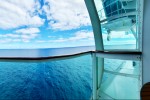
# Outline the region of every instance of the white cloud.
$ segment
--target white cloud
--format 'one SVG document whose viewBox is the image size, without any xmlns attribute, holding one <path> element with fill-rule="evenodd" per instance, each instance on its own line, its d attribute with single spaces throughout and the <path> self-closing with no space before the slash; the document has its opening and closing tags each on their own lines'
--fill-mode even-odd
<svg viewBox="0 0 150 100">
<path fill-rule="evenodd" d="M 0 34 L 0 43 L 4 43 L 17 42 L 21 42 L 17 40 L 20 38 L 20 35 L 13 33 L 8 33 L 6 34 Z"/>
<path fill-rule="evenodd" d="M 112 38 L 134 38 L 134 35 L 132 34 L 128 34 L 126 35 L 124 31 L 120 32 L 115 32 L 115 31 L 110 34 L 112 34 Z"/>
<path fill-rule="evenodd" d="M 21 38 L 24 39 L 28 40 L 36 38 L 38 35 L 38 34 L 25 35 L 23 34 L 22 33 Z"/>
<path fill-rule="evenodd" d="M 66 36 L 63 37 L 65 38 L 58 38 L 62 36 L 57 37 L 55 37 L 59 35 L 53 36 L 47 36 L 47 38 L 45 38 L 45 33 L 43 37 L 39 37 L 42 33 L 39 27 L 43 28 L 47 26 L 41 27 L 45 22 L 46 21 L 45 17 L 40 17 L 40 15 L 45 13 L 47 17 L 48 21 L 48 28 L 56 30 L 68 30 L 75 29 L 79 28 L 83 26 L 89 26 L 90 24 L 90 20 L 86 7 L 84 3 L 84 0 L 44 0 L 44 4 L 46 4 L 42 7 L 41 8 L 40 0 L 0 0 L 0 32 L 5 32 L 0 34 L 0 43 L 8 43 L 13 44 L 13 42 L 17 43 L 22 45 L 23 43 L 21 42 L 30 42 L 29 44 L 34 42 L 34 41 L 38 43 L 48 43 L 52 41 L 57 43 L 58 42 L 66 42 L 70 41 L 77 42 L 75 41 L 93 40 L 93 36 L 92 32 L 84 31 L 80 31 L 71 36 L 72 37 L 66 38 Z M 23 27 L 27 27 L 28 28 L 23 28 Z M 42 40 L 37 40 L 40 39 Z M 56 39 L 58 40 L 53 40 Z"/>
<path fill-rule="evenodd" d="M 15 42 L 29 42 L 33 39 L 34 39 L 38 36 L 40 35 L 37 33 L 41 31 L 37 28 L 23 28 L 25 29 L 20 29 L 13 32 L 15 33 L 10 33 L 0 34 L 0 41 L 1 39 L 0 43 L 4 43 Z"/>
<path fill-rule="evenodd" d="M 85 39 L 88 41 L 90 40 L 94 40 L 93 33 L 94 32 L 83 30 L 81 31 L 76 32 L 74 36 L 67 38 L 60 38 L 56 40 L 48 41 L 51 42 L 61 42 L 74 41 L 80 41 L 81 39 L 81 41 Z"/>
<path fill-rule="evenodd" d="M 35 39 L 39 34 L 37 34 L 41 31 L 37 28 L 23 28 L 25 29 L 21 29 L 14 31 L 18 34 L 20 34 L 20 36 L 23 42 L 30 42 L 31 39 Z"/>
<path fill-rule="evenodd" d="M 39 1 L 40 0 L 1 0 L 0 7 L 0 29 L 9 29 L 18 28 L 22 26 L 37 27 L 39 27 L 43 25 L 45 21 L 45 19 L 43 19 L 40 17 L 39 16 L 40 13 L 41 15 L 43 10 L 46 14 L 47 18 L 49 21 L 49 27 L 53 29 L 67 30 L 74 29 L 78 28 L 82 26 L 86 26 L 90 25 L 90 18 L 89 18 L 87 10 L 83 0 L 59 0 L 59 2 L 56 0 L 45 0 L 44 2 L 45 4 L 41 10 L 41 5 Z"/>
<path fill-rule="evenodd" d="M 42 40 L 38 40 L 34 42 L 40 43 L 44 43 L 48 41 Z"/>
<path fill-rule="evenodd" d="M 10 29 L 17 28 L 21 26 L 27 26 L 34 27 L 38 27 L 43 25 L 45 20 L 41 18 L 38 16 L 38 12 L 36 12 L 36 10 L 38 11 L 40 7 L 40 2 L 39 4 L 38 0 L 20 0 L 22 1 L 18 0 L 1 0 L 0 7 L 0 28 L 3 29 Z"/>
<path fill-rule="evenodd" d="M 87 38 L 88 39 L 92 39 L 90 38 L 94 39 L 94 35 L 92 31 L 81 30 L 83 31 L 76 32 L 75 35 L 76 39 L 83 39 Z"/>
<path fill-rule="evenodd" d="M 63 37 L 55 39 L 56 40 L 37 40 L 34 42 L 40 43 L 44 43 L 48 42 L 55 43 L 62 42 L 66 42 L 79 41 L 87 41 L 85 42 L 90 41 L 92 41 L 90 40 L 94 41 L 93 32 L 92 31 L 82 30 L 80 31 L 79 31 L 75 33 L 74 34 L 74 35 L 68 38 L 63 38 Z M 54 36 L 49 36 L 49 38 L 53 37 Z"/>
<path fill-rule="evenodd" d="M 37 28 L 23 28 L 25 29 L 20 29 L 15 31 L 16 33 L 29 34 L 39 33 L 41 31 Z"/>
<path fill-rule="evenodd" d="M 20 36 L 21 35 L 10 33 L 8 34 L 0 34 L 0 38 L 19 38 Z"/>
<path fill-rule="evenodd" d="M 5 36 L 13 38 L 18 38 L 21 37 L 17 34 L 6 34 Z"/>
<path fill-rule="evenodd" d="M 48 38 L 56 38 L 56 36 L 48 36 Z"/>
<path fill-rule="evenodd" d="M 50 28 L 57 30 L 57 29 L 62 30 L 67 30 L 74 29 L 78 28 L 82 26 L 86 26 L 90 25 L 90 20 L 86 7 L 84 3 L 84 0 L 59 0 L 59 2 L 56 0 L 45 0 L 45 3 L 48 3 L 48 5 L 45 5 L 43 8 L 43 9 L 46 13 L 48 20 L 50 20 L 49 24 Z"/>
<path fill-rule="evenodd" d="M 23 40 L 19 39 L 14 39 L 11 41 L 16 42 L 21 42 Z"/>
<path fill-rule="evenodd" d="M 0 43 L 8 43 L 12 41 L 12 39 L 8 38 L 4 38 L 6 39 L 2 39 L 1 38 Z"/>
<path fill-rule="evenodd" d="M 117 39 L 118 38 L 119 39 L 120 38 L 133 39 L 135 38 L 133 34 L 129 33 L 131 34 L 127 34 L 123 31 L 118 32 L 116 31 L 111 31 L 111 36 L 110 34 L 111 38 L 113 38 Z M 107 39 L 107 34 L 103 34 L 103 39 Z"/>
</svg>

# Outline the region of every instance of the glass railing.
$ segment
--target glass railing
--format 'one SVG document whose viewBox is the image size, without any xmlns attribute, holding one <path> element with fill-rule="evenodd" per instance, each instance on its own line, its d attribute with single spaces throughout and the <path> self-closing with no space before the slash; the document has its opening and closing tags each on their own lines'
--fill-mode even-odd
<svg viewBox="0 0 150 100">
<path fill-rule="evenodd" d="M 130 60 L 108 59 L 111 52 L 98 52 L 92 51 L 78 54 L 63 56 L 52 57 L 44 58 L 33 58 L 35 59 L 29 58 L 24 59 L 16 58 L 2 58 L 0 61 L 0 81 L 1 79 L 0 86 L 0 99 L 14 99 L 18 100 L 23 99 L 44 99 L 42 100 L 49 99 L 88 99 L 92 98 L 93 93 L 93 88 L 92 84 L 95 73 L 92 73 L 93 69 L 98 62 L 93 62 L 93 54 L 95 54 L 95 57 L 105 58 L 104 61 L 104 69 L 101 74 L 102 76 L 100 88 L 98 88 L 98 92 L 99 98 L 104 99 L 139 99 L 139 93 L 141 85 L 141 61 L 138 61 L 138 55 L 136 56 L 131 54 L 130 56 L 133 56 L 135 60 Z M 127 59 L 131 57 L 122 56 L 123 58 Z M 119 53 L 116 56 L 110 55 L 117 58 Z M 102 66 L 97 65 L 101 68 Z"/>
<path fill-rule="evenodd" d="M 138 85 L 139 81 L 138 78 L 134 78 L 125 76 L 112 74 L 108 73 L 104 73 L 105 78 L 107 75 L 107 79 L 102 83 L 100 91 L 99 90 L 100 94 L 99 95 L 100 99 L 114 99 L 114 100 L 117 99 L 140 99 L 140 94 L 139 83 Z"/>
<path fill-rule="evenodd" d="M 94 0 L 99 17 L 101 26 L 101 30 L 103 37 L 104 49 L 107 50 L 109 49 L 114 50 L 133 50 L 140 51 L 141 46 L 141 42 L 140 31 L 139 33 L 141 27 L 140 26 L 141 21 L 140 17 L 142 16 L 141 12 L 137 12 L 140 8 L 140 0 Z"/>
<path fill-rule="evenodd" d="M 63 57 L 49 58 L 29 60 L 32 58 L 26 59 L 13 58 L 7 59 L 9 58 L 1 59 L 0 62 L 0 100 L 11 100 L 34 99 L 43 100 L 56 99 L 60 100 L 65 99 L 65 100 L 76 99 L 81 99 L 83 100 L 91 98 L 92 90 L 92 59 L 90 53 L 86 54 L 84 54 L 76 55 L 68 57 L 68 56 Z"/>
<path fill-rule="evenodd" d="M 104 61 L 104 71 L 102 80 L 100 89 L 99 90 L 99 98 L 102 99 L 135 99 L 140 99 L 140 93 L 141 85 L 142 81 L 140 80 L 141 74 L 141 72 L 140 61 L 125 60 L 113 59 L 109 59 L 105 58 Z"/>
<path fill-rule="evenodd" d="M 105 71 L 110 72 L 118 73 L 127 74 L 132 74 L 134 76 L 139 76 L 140 74 L 140 67 L 139 69 L 140 64 L 139 61 L 134 61 L 126 60 L 122 60 L 110 59 L 106 59 L 105 57 L 104 61 L 105 67 L 104 66 Z"/>
<path fill-rule="evenodd" d="M 91 22 L 93 26 L 94 38 L 95 38 L 96 52 L 92 54 L 93 66 L 93 93 L 92 98 L 93 100 L 98 99 L 103 99 L 101 100 L 108 99 L 140 99 L 140 95 L 139 95 L 142 82 L 141 76 L 142 70 L 142 66 L 141 61 L 142 63 L 141 52 L 140 53 L 142 44 L 141 40 L 142 40 L 141 36 L 142 24 L 142 8 L 140 4 L 141 0 L 89 0 L 85 0 L 86 5 L 91 19 Z"/>
</svg>

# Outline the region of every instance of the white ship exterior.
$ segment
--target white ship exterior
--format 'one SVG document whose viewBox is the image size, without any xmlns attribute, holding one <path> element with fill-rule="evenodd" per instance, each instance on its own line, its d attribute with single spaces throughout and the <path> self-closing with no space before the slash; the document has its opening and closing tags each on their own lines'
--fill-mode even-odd
<svg viewBox="0 0 150 100">
<path fill-rule="evenodd" d="M 150 62 L 150 48 L 149 44 L 150 40 L 150 33 L 149 35 L 150 30 L 149 26 L 150 6 L 150 1 L 148 0 L 85 0 L 86 5 L 89 13 L 93 29 L 95 41 L 96 50 L 97 52 L 93 54 L 93 92 L 91 98 L 92 99 L 128 99 L 140 99 L 140 93 L 142 86 L 146 83 L 150 81 L 149 73 L 150 67 L 149 68 Z M 114 39 L 113 40 L 113 35 L 117 35 L 119 34 L 123 34 L 122 37 L 117 38 L 120 42 L 116 42 L 115 45 L 119 45 L 123 36 L 130 36 L 134 37 L 134 46 L 132 49 L 127 46 L 124 48 L 118 47 L 110 49 L 105 48 L 106 44 L 113 45 Z M 120 60 L 123 61 L 122 65 L 115 68 L 103 64 L 106 59 L 115 60 L 117 64 Z M 125 42 L 121 44 L 124 46 Z M 128 42 L 129 44 L 132 42 Z"/>
</svg>

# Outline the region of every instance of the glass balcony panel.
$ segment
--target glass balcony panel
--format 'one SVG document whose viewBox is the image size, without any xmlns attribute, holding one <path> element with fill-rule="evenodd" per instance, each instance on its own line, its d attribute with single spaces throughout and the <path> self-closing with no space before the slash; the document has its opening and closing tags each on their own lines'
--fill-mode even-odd
<svg viewBox="0 0 150 100">
<path fill-rule="evenodd" d="M 123 31 L 123 28 L 127 28 L 130 26 L 122 27 L 122 30 L 120 29 L 118 29 L 122 31 L 118 31 L 117 30 L 117 28 L 119 25 L 114 26 L 112 25 L 108 26 L 110 25 L 106 26 L 106 24 L 103 24 L 102 27 L 104 26 L 105 27 L 110 27 L 114 29 L 115 30 L 116 30 L 116 31 L 110 31 L 105 29 L 102 29 L 103 34 L 102 32 L 104 46 L 105 51 L 106 50 L 131 50 L 136 49 L 136 40 L 133 34 L 130 32 Z M 127 22 L 126 24 L 128 24 Z"/>
<path fill-rule="evenodd" d="M 115 59 L 111 59 L 105 58 L 104 61 L 104 71 L 101 86 L 99 89 L 99 97 L 102 99 L 109 99 L 107 98 L 116 99 L 140 99 L 140 95 L 141 83 L 142 81 L 140 80 L 141 74 L 140 61 L 123 60 Z"/>
<path fill-rule="evenodd" d="M 91 98 L 92 88 L 92 62 L 91 55 L 86 55 L 78 57 L 73 57 L 69 59 L 53 60 L 37 61 L 35 62 L 31 61 L 33 60 L 24 62 L 22 61 L 10 61 L 5 60 L 5 61 L 0 60 L 0 100 L 12 100 L 33 99 L 43 100 L 52 99 L 59 99 L 59 100 L 63 99 L 67 99 L 69 100 L 73 98 L 76 99 L 87 99 Z"/>
<path fill-rule="evenodd" d="M 100 88 L 99 95 L 102 100 L 105 99 L 107 98 L 105 97 L 109 98 L 107 97 L 114 99 L 131 99 L 129 100 L 134 99 L 140 99 L 140 94 L 139 79 L 137 78 L 130 77 L 118 75 L 116 75 L 108 73 L 105 72 L 104 75 L 102 83 Z"/>
<path fill-rule="evenodd" d="M 101 0 L 93 0 L 95 1 L 96 9 L 97 9 L 100 21 L 103 38 L 104 48 L 106 50 L 130 50 L 139 51 L 139 40 L 140 40 L 138 32 L 139 20 L 138 21 L 139 16 L 137 12 L 138 7 L 139 8 L 137 4 L 138 4 L 139 0 Z"/>
<path fill-rule="evenodd" d="M 104 69 L 108 71 L 120 73 L 128 74 L 135 75 L 139 76 L 140 74 L 140 62 L 138 61 L 125 60 L 111 59 L 105 58 L 104 61 Z"/>
</svg>

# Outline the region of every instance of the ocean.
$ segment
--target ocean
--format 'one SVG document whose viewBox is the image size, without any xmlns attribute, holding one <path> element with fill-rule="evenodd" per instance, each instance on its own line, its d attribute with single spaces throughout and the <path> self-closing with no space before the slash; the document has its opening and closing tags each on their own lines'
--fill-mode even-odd
<svg viewBox="0 0 150 100">
<path fill-rule="evenodd" d="M 40 100 L 57 99 L 61 100 L 63 99 L 67 100 L 72 99 L 89 99 L 91 95 L 92 89 L 92 62 L 91 57 L 90 55 L 86 55 L 84 56 L 70 59 L 53 61 L 39 62 L 34 63 L 30 62 L 0 62 L 0 100 L 6 99 L 25 100 Z"/>
<path fill-rule="evenodd" d="M 92 59 L 90 54 L 89 54 L 78 57 L 72 57 L 71 59 L 57 60 L 52 61 L 50 60 L 38 62 L 27 61 L 23 62 L 23 61 L 19 62 L 15 61 L 8 61 L 0 60 L 0 100 L 50 100 L 48 99 L 68 100 L 73 99 L 88 100 L 91 98 L 92 92 Z M 9 52 L 11 50 L 3 50 L 0 54 L 0 56 L 10 57 L 11 56 L 16 57 L 20 56 L 27 57 L 38 57 L 43 56 L 41 57 L 50 56 L 56 56 L 56 55 L 77 53 L 85 51 L 94 50 L 94 49 L 93 45 L 92 47 L 80 47 L 72 48 L 44 49 L 36 50 L 41 52 L 33 53 L 35 50 L 21 50 L 23 51 L 16 50 Z M 119 60 L 117 64 L 116 61 L 111 62 L 110 60 L 105 60 L 105 65 L 108 66 L 112 65 L 115 66 L 119 66 L 122 62 L 120 61 Z M 14 54 L 9 54 L 12 53 Z"/>
<path fill-rule="evenodd" d="M 55 56 L 68 55 L 80 53 L 84 52 L 89 51 L 95 50 L 95 47 L 93 46 L 83 46 L 79 47 L 72 47 L 56 48 L 46 48 L 40 49 L 42 48 L 38 49 L 0 49 L 0 57 L 46 57 Z"/>
<path fill-rule="evenodd" d="M 41 57 L 54 56 L 67 55 L 79 53 L 89 51 L 93 51 L 95 50 L 95 46 L 81 46 L 79 47 L 72 47 L 56 48 L 46 48 L 40 49 L 42 48 L 38 49 L 0 49 L 0 57 Z M 127 44 L 125 45 L 105 45 L 104 48 L 106 50 L 114 50 L 118 49 L 120 50 L 124 50 L 126 49 L 131 50 L 135 49 L 136 46 L 131 44 Z"/>
<path fill-rule="evenodd" d="M 79 57 L 73 57 L 70 59 L 61 60 L 57 60 L 51 61 L 51 60 L 36 62 L 29 61 L 23 62 L 9 61 L 4 61 L 0 60 L 0 100 L 43 100 L 56 99 L 60 100 L 81 99 L 88 99 L 91 97 L 92 89 L 92 59 L 90 54 L 89 54 Z M 41 57 L 54 56 L 79 53 L 85 51 L 89 51 L 94 49 L 93 45 L 92 47 L 81 47 L 63 48 L 41 49 L 20 49 L 22 50 L 16 49 L 10 50 L 6 49 L 0 50 L 0 56 L 3 57 Z"/>
</svg>

